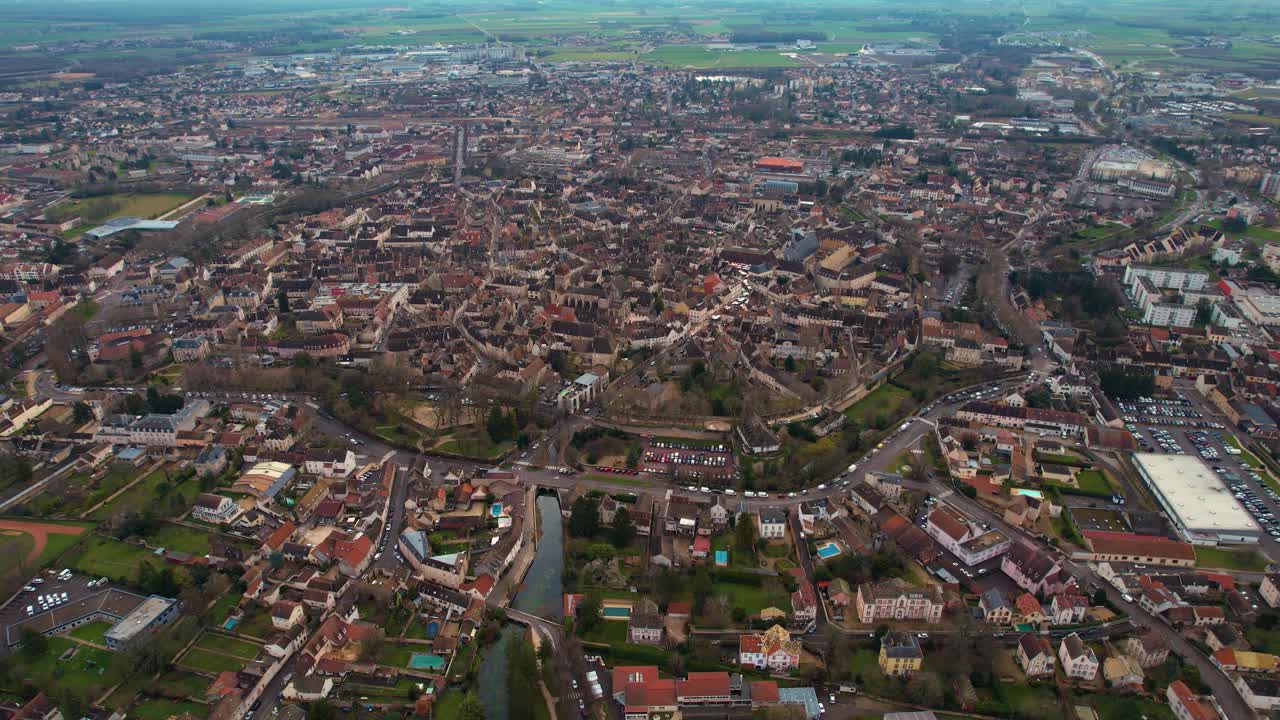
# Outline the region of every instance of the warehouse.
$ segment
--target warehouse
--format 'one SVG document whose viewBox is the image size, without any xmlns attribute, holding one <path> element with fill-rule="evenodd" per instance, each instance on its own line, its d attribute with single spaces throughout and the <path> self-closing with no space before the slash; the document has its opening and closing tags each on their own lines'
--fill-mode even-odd
<svg viewBox="0 0 1280 720">
<path fill-rule="evenodd" d="M 1177 531 L 1186 541 L 1200 545 L 1247 543 L 1257 543 L 1261 536 L 1261 529 L 1249 516 L 1217 475 L 1200 459 L 1185 455 L 1146 453 L 1136 453 L 1133 457 L 1139 473 L 1167 514 Z"/>
</svg>

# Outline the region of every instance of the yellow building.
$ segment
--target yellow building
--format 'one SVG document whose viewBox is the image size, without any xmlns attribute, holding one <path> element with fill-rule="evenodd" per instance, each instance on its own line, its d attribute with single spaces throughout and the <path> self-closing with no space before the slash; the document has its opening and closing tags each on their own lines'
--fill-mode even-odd
<svg viewBox="0 0 1280 720">
<path fill-rule="evenodd" d="M 923 660 L 923 655 L 918 640 L 914 634 L 890 632 L 882 636 L 879 660 L 879 665 L 882 671 L 889 676 L 905 676 L 921 669 Z"/>
</svg>

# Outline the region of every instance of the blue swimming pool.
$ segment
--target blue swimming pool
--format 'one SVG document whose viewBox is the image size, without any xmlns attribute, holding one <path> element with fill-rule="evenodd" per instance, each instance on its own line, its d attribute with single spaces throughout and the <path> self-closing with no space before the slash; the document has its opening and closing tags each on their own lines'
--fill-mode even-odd
<svg viewBox="0 0 1280 720">
<path fill-rule="evenodd" d="M 817 547 L 816 551 L 819 556 L 824 559 L 829 559 L 838 555 L 842 552 L 841 548 L 836 543 L 830 542 Z"/>
<path fill-rule="evenodd" d="M 491 513 L 492 517 L 497 518 L 502 516 L 503 508 L 502 503 L 494 503 L 491 507 Z"/>
<path fill-rule="evenodd" d="M 439 631 L 439 623 L 433 619 L 427 624 L 426 631 L 428 639 L 434 639 L 437 635 Z"/>
<path fill-rule="evenodd" d="M 728 564 L 728 552 L 725 550 L 717 550 L 715 553 L 715 563 L 719 566 L 724 566 Z"/>
<path fill-rule="evenodd" d="M 630 618 L 631 607 L 609 606 L 602 609 L 602 616 L 608 618 Z"/>
<path fill-rule="evenodd" d="M 445 661 L 442 657 L 432 654 L 425 654 L 413 653 L 408 666 L 412 669 L 429 670 L 438 670 L 445 668 Z"/>
<path fill-rule="evenodd" d="M 240 622 L 239 618 L 228 618 L 223 624 L 224 629 L 229 630 L 234 630 L 239 623 Z"/>
</svg>

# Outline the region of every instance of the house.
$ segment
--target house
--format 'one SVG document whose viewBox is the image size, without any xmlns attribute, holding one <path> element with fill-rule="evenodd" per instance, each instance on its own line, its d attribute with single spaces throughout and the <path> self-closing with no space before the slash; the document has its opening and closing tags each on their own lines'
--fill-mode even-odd
<svg viewBox="0 0 1280 720">
<path fill-rule="evenodd" d="M 1020 665 L 1025 673 L 1031 677 L 1048 676 L 1054 674 L 1055 662 L 1051 644 L 1047 638 L 1035 633 L 1026 633 L 1019 637 L 1016 655 Z"/>
<path fill-rule="evenodd" d="M 914 633 L 906 632 L 887 632 L 881 639 L 881 647 L 879 657 L 879 666 L 884 674 L 893 677 L 900 677 L 909 675 L 917 671 L 922 667 L 923 655 L 918 639 Z"/>
<path fill-rule="evenodd" d="M 785 671 L 799 666 L 801 648 L 799 640 L 792 640 L 788 631 L 780 625 L 775 625 L 762 633 L 745 634 L 740 636 L 739 664 L 746 666 L 775 671 Z"/>
<path fill-rule="evenodd" d="M 1162 636 L 1154 631 L 1149 631 L 1139 637 L 1129 637 L 1122 644 L 1125 653 L 1135 658 L 1143 668 L 1149 668 L 1157 666 L 1165 662 L 1169 654 L 1169 646 Z"/>
<path fill-rule="evenodd" d="M 806 627 L 816 620 L 817 606 L 817 599 L 812 586 L 807 580 L 801 579 L 797 590 L 791 594 L 792 612 L 792 617 L 796 625 Z"/>
<path fill-rule="evenodd" d="M 1089 606 L 1088 599 L 1082 595 L 1065 593 L 1058 593 L 1053 596 L 1050 603 L 1049 614 L 1052 624 L 1059 625 L 1082 623 Z"/>
<path fill-rule="evenodd" d="M 372 538 L 367 535 L 361 535 L 352 540 L 343 540 L 335 544 L 333 557 L 337 559 L 339 572 L 349 577 L 357 577 L 365 571 L 372 560 L 374 552 L 374 544 Z"/>
<path fill-rule="evenodd" d="M 307 474 L 331 477 L 345 477 L 355 470 L 355 455 L 350 449 L 343 449 L 311 448 L 306 451 L 304 462 L 304 469 Z"/>
<path fill-rule="evenodd" d="M 1260 594 L 1269 607 L 1275 608 L 1280 606 L 1280 573 L 1272 573 L 1265 577 L 1259 587 Z"/>
<path fill-rule="evenodd" d="M 836 613 L 843 613 L 843 608 L 846 608 L 853 603 L 853 590 L 849 586 L 849 582 L 843 578 L 833 578 L 827 588 L 827 599 L 831 601 L 831 604 L 837 608 Z"/>
<path fill-rule="evenodd" d="M 1058 654 L 1058 658 L 1062 665 L 1064 673 L 1070 678 L 1086 680 L 1092 680 L 1096 675 L 1099 669 L 1099 663 L 1093 650 L 1081 639 L 1077 633 L 1072 633 L 1061 640 Z"/>
<path fill-rule="evenodd" d="M 861 584 L 858 588 L 855 601 L 859 621 L 864 624 L 872 624 L 885 620 L 921 620 L 931 623 L 940 622 L 944 606 L 941 588 L 934 586 L 918 588 L 897 577 L 875 584 Z"/>
<path fill-rule="evenodd" d="M 1141 667 L 1137 660 L 1127 655 L 1121 654 L 1113 654 L 1105 659 L 1102 664 L 1102 673 L 1107 684 L 1112 687 L 1121 687 L 1135 689 L 1142 688 L 1145 676 Z"/>
<path fill-rule="evenodd" d="M 662 643 L 664 627 L 664 622 L 656 604 L 649 600 L 644 599 L 634 605 L 628 619 L 628 635 L 630 643 L 657 645 Z"/>
<path fill-rule="evenodd" d="M 1280 681 L 1274 678 L 1250 674 L 1241 674 L 1234 677 L 1233 683 L 1247 704 L 1254 709 L 1263 712 L 1270 712 L 1280 708 Z"/>
<path fill-rule="evenodd" d="M 230 498 L 210 493 L 203 493 L 198 495 L 191 512 L 192 518 L 205 522 L 216 524 L 232 521 L 240 512 L 239 506 Z"/>
<path fill-rule="evenodd" d="M 1179 720 L 1217 720 L 1218 715 L 1211 705 L 1202 702 L 1182 680 L 1176 680 L 1169 685 L 1166 691 L 1166 699 L 1175 717 Z"/>
<path fill-rule="evenodd" d="M 1011 625 L 1013 616 L 1013 610 L 1004 592 L 995 587 L 983 592 L 979 600 L 979 605 L 983 612 L 984 620 L 990 624 L 1000 626 Z"/>
<path fill-rule="evenodd" d="M 763 539 L 784 539 L 786 530 L 786 512 L 779 508 L 762 508 L 757 515 L 759 537 Z"/>
<path fill-rule="evenodd" d="M 1017 597 L 1014 603 L 1015 611 L 1019 622 L 1028 624 L 1037 625 L 1044 622 L 1046 618 L 1045 614 L 1041 605 L 1037 598 L 1029 593 L 1024 593 Z"/>
<path fill-rule="evenodd" d="M 1043 552 L 1030 542 L 1018 541 L 1001 558 L 1001 570 L 1021 588 L 1034 595 L 1049 595 L 1063 592 L 1070 586 L 1074 586 L 1074 579 L 1059 564 L 1053 555 Z"/>
<path fill-rule="evenodd" d="M 305 614 L 301 603 L 284 600 L 279 600 L 271 607 L 272 626 L 278 630 L 287 630 L 299 624 L 305 620 Z"/>
</svg>

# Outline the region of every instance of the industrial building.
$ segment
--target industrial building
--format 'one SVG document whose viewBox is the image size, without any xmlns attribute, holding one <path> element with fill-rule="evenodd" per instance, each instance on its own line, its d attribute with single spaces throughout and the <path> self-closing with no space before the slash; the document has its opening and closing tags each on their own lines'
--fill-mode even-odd
<svg viewBox="0 0 1280 720">
<path fill-rule="evenodd" d="M 1262 531 L 1236 500 L 1218 475 L 1199 459 L 1185 455 L 1150 453 L 1136 453 L 1133 457 L 1138 471 L 1182 538 L 1191 543 L 1201 545 L 1258 543 Z"/>
</svg>

